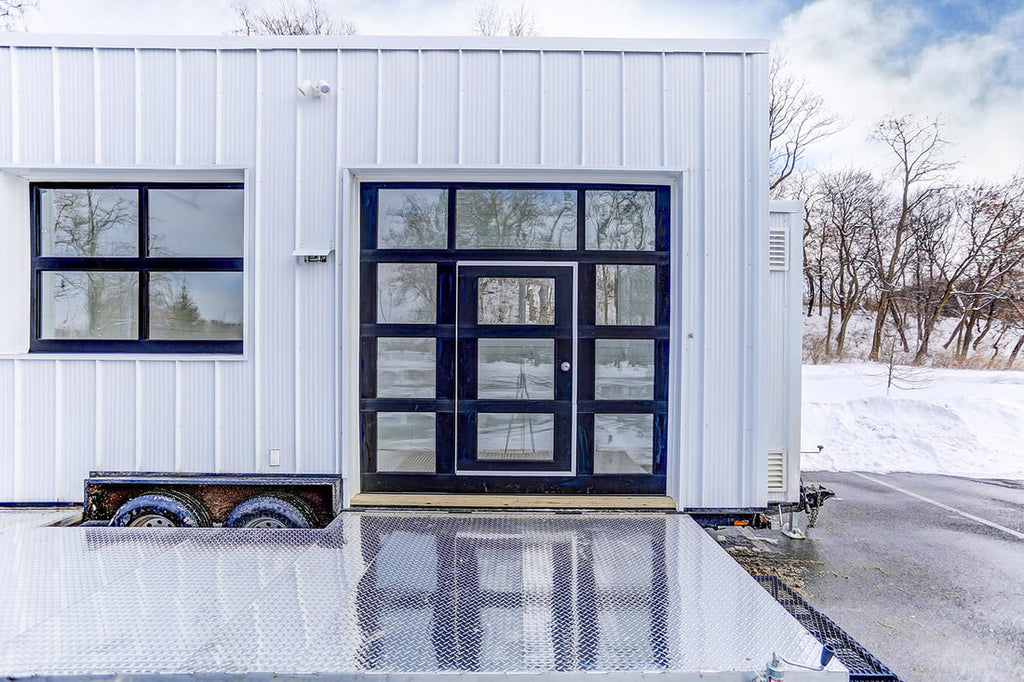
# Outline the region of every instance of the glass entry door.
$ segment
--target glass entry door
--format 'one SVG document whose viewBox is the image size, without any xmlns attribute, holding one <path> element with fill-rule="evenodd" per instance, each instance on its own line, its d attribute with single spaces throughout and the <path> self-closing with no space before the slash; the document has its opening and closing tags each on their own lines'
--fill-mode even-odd
<svg viewBox="0 0 1024 682">
<path fill-rule="evenodd" d="M 457 418 L 456 473 L 460 475 L 554 473 L 572 474 L 574 470 L 575 398 L 575 264 L 544 264 L 461 262 L 457 264 L 456 407 Z"/>
</svg>

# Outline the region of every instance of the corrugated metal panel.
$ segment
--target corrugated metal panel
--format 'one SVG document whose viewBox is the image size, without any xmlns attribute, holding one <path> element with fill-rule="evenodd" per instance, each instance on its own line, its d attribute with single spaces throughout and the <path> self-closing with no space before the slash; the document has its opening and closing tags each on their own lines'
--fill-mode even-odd
<svg viewBox="0 0 1024 682">
<path fill-rule="evenodd" d="M 0 501 L 11 501 L 16 499 L 15 477 L 16 461 L 26 456 L 23 450 L 15 450 L 15 405 L 17 398 L 15 394 L 15 362 L 8 360 L 0 360 L 0 444 L 6 444 L 5 448 L 0 446 Z"/>
<path fill-rule="evenodd" d="M 623 91 L 624 143 L 624 163 L 628 166 L 655 168 L 663 165 L 665 132 L 663 122 L 665 95 L 663 81 L 663 55 L 647 53 L 627 53 L 624 57 Z"/>
<path fill-rule="evenodd" d="M 176 419 L 175 456 L 176 466 L 175 470 L 208 472 L 216 470 L 216 425 L 217 421 L 215 373 L 214 362 L 185 361 L 176 363 L 176 384 L 177 404 L 175 409 Z"/>
<path fill-rule="evenodd" d="M 218 374 L 217 439 L 218 465 L 217 470 L 227 472 L 251 472 L 256 470 L 255 430 L 253 394 L 253 362 L 226 361 L 217 363 Z"/>
<path fill-rule="evenodd" d="M 56 96 L 58 105 L 60 133 L 57 155 L 59 163 L 79 164 L 93 162 L 95 158 L 95 99 L 93 65 L 93 50 L 75 49 L 61 49 L 54 52 L 55 65 L 58 78 Z"/>
<path fill-rule="evenodd" d="M 186 50 L 179 52 L 180 84 L 179 163 L 191 165 L 213 165 L 216 159 L 217 109 L 217 52 L 208 50 Z"/>
<path fill-rule="evenodd" d="M 97 429 L 95 466 L 97 470 L 126 471 L 134 468 L 136 448 L 136 413 L 139 408 L 139 398 L 136 394 L 136 363 L 132 361 L 118 361 L 104 360 L 97 362 L 96 381 Z"/>
<path fill-rule="evenodd" d="M 12 143 L 14 135 L 12 128 L 12 108 L 15 104 L 13 98 L 9 96 L 0 98 L 0 162 L 10 162 L 12 158 Z M 0 48 L 0 92 L 12 93 L 11 48 Z"/>
<path fill-rule="evenodd" d="M 577 165 L 581 163 L 582 117 L 581 91 L 582 87 L 582 54 L 575 52 L 545 52 L 542 58 L 543 80 L 542 163 L 555 166 Z"/>
<path fill-rule="evenodd" d="M 584 87 L 583 142 L 583 163 L 594 166 L 617 166 L 622 164 L 623 154 L 622 144 L 623 138 L 622 55 L 614 53 L 593 53 L 585 53 L 583 72 Z"/>
<path fill-rule="evenodd" d="M 330 96 L 325 98 L 303 97 L 295 90 L 294 94 L 298 112 L 298 176 L 297 183 L 299 202 L 297 207 L 299 219 L 296 244 L 300 247 L 320 247 L 333 243 L 337 219 L 336 198 L 338 181 L 336 173 L 338 97 Z M 303 79 L 326 80 L 335 88 L 337 81 L 337 51 L 305 51 L 300 54 L 299 71 Z"/>
<path fill-rule="evenodd" d="M 221 51 L 220 56 L 221 79 L 220 116 L 219 130 L 220 162 L 224 164 L 251 166 L 255 162 L 257 94 L 256 53 L 247 51 Z"/>
<path fill-rule="evenodd" d="M 97 50 L 97 60 L 99 71 L 97 75 L 99 99 L 97 129 L 99 140 L 99 162 L 107 164 L 123 165 L 134 163 L 136 128 L 136 98 L 135 53 L 131 50 Z"/>
<path fill-rule="evenodd" d="M 138 50 L 137 55 L 137 109 L 140 117 L 137 122 L 136 163 L 145 164 L 170 165 L 176 162 L 175 154 L 177 141 L 177 83 L 176 52 L 169 50 Z"/>
<path fill-rule="evenodd" d="M 418 54 L 412 51 L 386 51 L 381 53 L 381 115 L 380 144 L 381 152 L 380 163 L 391 164 L 412 164 L 417 162 L 419 89 Z"/>
<path fill-rule="evenodd" d="M 176 422 L 177 390 L 175 364 L 171 361 L 145 361 L 137 362 L 136 373 L 137 419 L 135 432 L 136 436 L 135 469 L 140 471 L 159 472 L 176 471 Z"/>
<path fill-rule="evenodd" d="M 420 143 L 421 155 L 420 162 L 426 164 L 453 164 L 458 162 L 459 140 L 459 53 L 455 51 L 430 51 L 422 53 L 421 60 L 422 66 Z"/>
<path fill-rule="evenodd" d="M 378 116 L 379 93 L 378 88 L 378 53 L 374 51 L 343 51 L 341 58 L 340 92 L 342 108 L 340 126 L 342 164 L 348 165 L 372 164 L 377 162 Z"/>
<path fill-rule="evenodd" d="M 53 499 L 57 496 L 56 474 L 62 464 L 57 461 L 55 445 L 56 419 L 59 413 L 56 409 L 55 392 L 56 363 L 21 360 L 15 362 L 15 427 L 14 448 L 21 456 L 15 463 L 15 500 L 44 499 Z"/>
<path fill-rule="evenodd" d="M 508 164 L 528 165 L 540 163 L 541 109 L 540 103 L 541 95 L 540 81 L 541 67 L 541 54 L 534 52 L 505 52 L 503 56 L 502 109 L 502 162 Z"/>
<path fill-rule="evenodd" d="M 261 361 L 257 368 L 257 422 L 259 430 L 257 445 L 261 470 L 265 470 L 267 453 L 270 448 L 281 449 L 281 470 L 291 471 L 295 463 L 294 441 L 295 365 L 295 323 L 296 317 L 294 241 L 296 201 L 295 171 L 297 150 L 295 133 L 297 106 L 295 77 L 297 72 L 296 53 L 289 51 L 267 51 L 262 54 L 262 79 L 260 91 L 261 116 L 269 133 L 260 136 L 260 166 L 257 182 L 260 192 L 258 221 L 255 235 L 257 267 L 256 281 L 258 308 L 255 331 Z"/>
<path fill-rule="evenodd" d="M 459 118 L 461 127 L 461 162 L 468 164 L 499 164 L 500 140 L 500 91 L 502 80 L 500 54 L 496 52 L 464 51 L 462 55 L 462 112 Z"/>
<path fill-rule="evenodd" d="M 55 128 L 53 86 L 41 88 L 40 84 L 54 84 L 53 61 L 53 50 L 44 48 L 18 48 L 15 53 L 17 69 L 17 80 L 14 93 L 18 124 L 14 137 L 18 152 L 15 156 L 15 162 L 48 164 L 55 162 L 55 139 L 60 135 Z"/>
<path fill-rule="evenodd" d="M 55 473 L 57 501 L 82 501 L 82 473 L 94 468 L 97 421 L 96 386 L 96 363 L 91 360 L 78 361 L 61 361 L 56 363 L 56 421 L 56 459 L 57 465 Z"/>
<path fill-rule="evenodd" d="M 296 388 L 295 419 L 297 432 L 296 453 L 296 471 L 313 473 L 334 472 L 336 468 L 334 414 L 334 401 L 336 382 L 334 354 L 334 297 L 324 293 L 334 291 L 334 268 L 327 264 L 310 264 L 300 266 L 297 274 L 296 375 Z"/>
<path fill-rule="evenodd" d="M 708 55 L 707 60 L 708 84 L 706 117 L 708 165 L 706 177 L 704 366 L 704 469 L 702 505 L 714 507 L 734 505 L 746 473 L 744 446 L 745 420 L 738 417 L 751 397 L 747 382 L 750 369 L 744 341 L 745 269 L 745 233 L 735 227 L 744 225 L 743 126 L 744 93 L 741 87 L 743 57 L 727 55 Z"/>
</svg>

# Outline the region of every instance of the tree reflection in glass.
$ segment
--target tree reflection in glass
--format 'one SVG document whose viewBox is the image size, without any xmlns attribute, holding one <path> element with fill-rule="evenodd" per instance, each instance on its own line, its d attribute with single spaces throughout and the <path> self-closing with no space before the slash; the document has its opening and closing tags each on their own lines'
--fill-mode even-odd
<svg viewBox="0 0 1024 682">
<path fill-rule="evenodd" d="M 597 190 L 586 192 L 586 249 L 598 250 L 653 251 L 655 247 L 655 192 L 636 190 Z"/>
<path fill-rule="evenodd" d="M 577 196 L 575 191 L 561 190 L 459 189 L 457 193 L 456 247 L 470 249 L 537 249 L 574 250 L 576 246 L 576 230 Z"/>
<path fill-rule="evenodd" d="M 527 325 L 553 325 L 555 317 L 554 304 L 555 289 L 554 278 L 494 277 L 479 277 L 478 282 L 478 324 Z"/>
<path fill-rule="evenodd" d="M 383 249 L 403 248 L 414 249 L 443 249 L 447 247 L 448 193 L 447 189 L 381 189 L 378 193 L 378 214 L 377 247 Z"/>
<path fill-rule="evenodd" d="M 138 191 L 114 189 L 44 189 L 39 190 L 40 230 L 39 252 L 41 256 L 70 257 L 138 257 L 139 224 Z"/>
</svg>

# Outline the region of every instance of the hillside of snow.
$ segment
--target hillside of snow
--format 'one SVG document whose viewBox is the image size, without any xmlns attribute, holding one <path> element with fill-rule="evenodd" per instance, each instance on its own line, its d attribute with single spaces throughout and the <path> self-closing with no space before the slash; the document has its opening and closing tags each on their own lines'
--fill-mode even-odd
<svg viewBox="0 0 1024 682">
<path fill-rule="evenodd" d="M 895 368 L 894 385 L 887 393 L 887 366 L 871 363 L 826 364 L 803 366 L 802 469 L 806 470 L 931 473 L 970 477 L 1024 480 L 1024 372 L 971 370 Z M 816 452 L 818 444 L 825 446 L 820 453 Z"/>
</svg>

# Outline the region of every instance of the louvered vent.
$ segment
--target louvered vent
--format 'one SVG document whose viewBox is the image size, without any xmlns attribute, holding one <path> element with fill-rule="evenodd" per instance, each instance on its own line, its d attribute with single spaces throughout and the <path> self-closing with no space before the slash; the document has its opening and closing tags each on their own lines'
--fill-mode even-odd
<svg viewBox="0 0 1024 682">
<path fill-rule="evenodd" d="M 782 450 L 770 450 L 768 453 L 768 492 L 786 492 L 786 453 Z"/>
<path fill-rule="evenodd" d="M 779 271 L 783 271 L 788 270 L 788 234 L 786 228 L 774 228 L 769 230 L 769 264 L 770 270 Z"/>
</svg>

